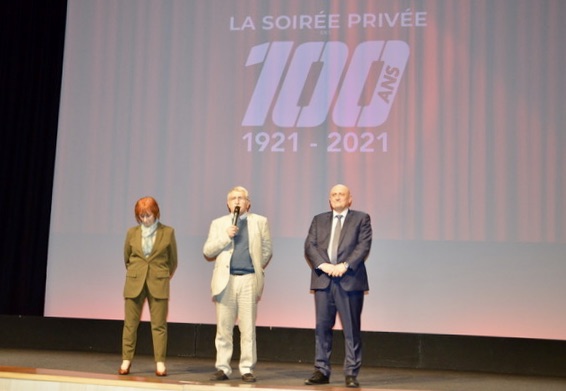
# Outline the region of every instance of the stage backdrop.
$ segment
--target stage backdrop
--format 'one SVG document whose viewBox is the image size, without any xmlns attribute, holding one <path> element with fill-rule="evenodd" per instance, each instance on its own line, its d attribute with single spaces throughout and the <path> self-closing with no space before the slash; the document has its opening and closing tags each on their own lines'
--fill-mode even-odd
<svg viewBox="0 0 566 391">
<path fill-rule="evenodd" d="M 133 209 L 137 198 L 151 194 L 160 202 L 163 223 L 175 227 L 181 264 L 172 282 L 170 322 L 216 323 L 208 288 L 213 266 L 202 257 L 202 249 L 211 220 L 226 213 L 226 193 L 236 184 L 250 189 L 253 211 L 269 218 L 273 241 L 273 258 L 266 271 L 266 289 L 259 308 L 259 326 L 306 328 L 314 327 L 314 301 L 309 289 L 309 271 L 302 248 L 313 215 L 328 210 L 328 190 L 339 182 L 351 187 L 354 208 L 368 212 L 372 218 L 374 246 L 366 263 L 371 280 L 363 315 L 364 331 L 429 333 L 566 339 L 566 314 L 564 310 L 566 263 L 566 131 L 566 49 L 566 2 L 558 0 L 393 1 L 267 0 L 114 0 L 69 0 L 46 293 L 46 316 L 109 319 L 123 318 L 122 290 L 125 274 L 122 252 L 126 229 L 135 224 Z"/>
</svg>

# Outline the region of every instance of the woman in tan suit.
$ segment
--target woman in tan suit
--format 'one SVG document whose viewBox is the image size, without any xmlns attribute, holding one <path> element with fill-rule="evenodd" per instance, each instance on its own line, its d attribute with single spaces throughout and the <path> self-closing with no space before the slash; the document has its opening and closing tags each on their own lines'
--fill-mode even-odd
<svg viewBox="0 0 566 391">
<path fill-rule="evenodd" d="M 137 337 L 137 332 L 144 304 L 147 299 L 150 312 L 152 335 L 157 376 L 166 376 L 165 360 L 167 345 L 167 322 L 170 281 L 177 267 L 177 250 L 174 229 L 159 223 L 160 213 L 158 203 L 151 197 L 145 197 L 138 200 L 135 205 L 135 219 L 140 224 L 129 229 L 126 236 L 124 247 L 124 258 L 126 269 L 126 278 L 124 290 L 125 306 L 125 315 L 122 344 L 122 356 L 123 360 L 119 372 L 120 376 L 129 374 L 131 365 L 135 352 Z"/>
</svg>

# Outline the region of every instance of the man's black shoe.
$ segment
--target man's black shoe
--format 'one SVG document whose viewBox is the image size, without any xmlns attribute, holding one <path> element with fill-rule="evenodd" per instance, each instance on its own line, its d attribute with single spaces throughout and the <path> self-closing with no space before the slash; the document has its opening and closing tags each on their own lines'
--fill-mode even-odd
<svg viewBox="0 0 566 391">
<path fill-rule="evenodd" d="M 256 382 L 256 377 L 251 373 L 247 373 L 243 375 L 242 376 L 242 380 L 245 382 Z"/>
<path fill-rule="evenodd" d="M 210 379 L 210 380 L 215 381 L 221 381 L 228 380 L 228 376 L 221 370 L 219 370 L 213 374 Z"/>
<path fill-rule="evenodd" d="M 318 370 L 316 370 L 310 378 L 305 380 L 304 383 L 306 385 L 315 385 L 328 384 L 329 382 L 329 377 L 324 375 L 323 373 Z"/>
<path fill-rule="evenodd" d="M 359 383 L 356 378 L 355 376 L 347 376 L 346 375 L 345 380 L 346 387 L 352 388 L 356 388 L 359 387 Z"/>
</svg>

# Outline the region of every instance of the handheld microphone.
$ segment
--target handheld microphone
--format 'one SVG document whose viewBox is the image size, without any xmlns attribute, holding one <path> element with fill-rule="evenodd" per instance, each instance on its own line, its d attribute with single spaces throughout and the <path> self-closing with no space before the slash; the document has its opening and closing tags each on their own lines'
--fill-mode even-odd
<svg viewBox="0 0 566 391">
<path fill-rule="evenodd" d="M 234 209 L 234 214 L 233 218 L 232 225 L 236 225 L 237 226 L 238 219 L 240 214 L 240 206 L 236 206 Z"/>
</svg>

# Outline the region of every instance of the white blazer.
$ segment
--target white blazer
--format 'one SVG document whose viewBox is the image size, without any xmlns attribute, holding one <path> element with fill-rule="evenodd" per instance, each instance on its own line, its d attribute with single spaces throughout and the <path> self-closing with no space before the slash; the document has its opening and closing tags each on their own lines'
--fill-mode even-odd
<svg viewBox="0 0 566 391">
<path fill-rule="evenodd" d="M 213 220 L 210 226 L 208 237 L 203 248 L 203 254 L 208 261 L 215 261 L 211 284 L 211 291 L 213 299 L 223 291 L 229 282 L 230 274 L 230 262 L 234 247 L 234 241 L 228 236 L 227 229 L 232 223 L 232 213 Z M 249 244 L 249 249 L 255 273 L 257 284 L 257 299 L 259 300 L 262 294 L 264 285 L 264 270 L 271 258 L 272 254 L 272 247 L 269 227 L 268 222 L 266 217 L 248 212 L 246 216 L 248 224 Z"/>
</svg>

